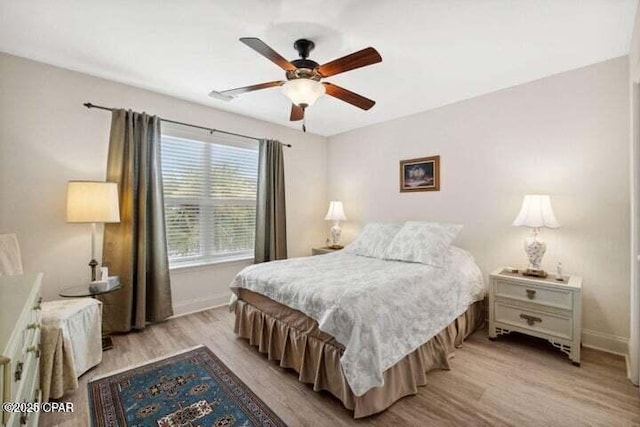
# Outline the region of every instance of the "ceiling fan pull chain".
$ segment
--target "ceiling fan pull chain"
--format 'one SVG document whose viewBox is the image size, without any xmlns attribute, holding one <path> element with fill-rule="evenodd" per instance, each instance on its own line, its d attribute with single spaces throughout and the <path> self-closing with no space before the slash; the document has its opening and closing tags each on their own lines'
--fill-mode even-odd
<svg viewBox="0 0 640 427">
<path fill-rule="evenodd" d="M 303 117 L 302 129 L 306 134 L 306 114 L 304 114 Z M 303 113 L 304 113 L 306 109 L 305 107 L 301 107 L 303 108 Z"/>
</svg>

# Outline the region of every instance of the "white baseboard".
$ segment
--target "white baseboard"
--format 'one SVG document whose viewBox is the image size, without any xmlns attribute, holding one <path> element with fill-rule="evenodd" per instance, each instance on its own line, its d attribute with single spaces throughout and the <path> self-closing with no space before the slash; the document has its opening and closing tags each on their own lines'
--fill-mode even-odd
<svg viewBox="0 0 640 427">
<path fill-rule="evenodd" d="M 582 329 L 582 345 L 591 348 L 627 357 L 628 353 L 628 338 L 621 337 L 592 330 Z"/>
<path fill-rule="evenodd" d="M 635 382 L 634 383 L 634 378 L 632 378 L 631 372 L 630 357 L 627 355 L 625 355 L 625 361 L 627 376 L 628 380 L 635 386 L 637 387 L 640 385 Z"/>
<path fill-rule="evenodd" d="M 174 318 L 201 311 L 226 305 L 229 304 L 230 294 L 226 294 L 208 298 L 197 298 L 178 302 L 173 304 L 174 315 L 169 318 Z"/>
</svg>

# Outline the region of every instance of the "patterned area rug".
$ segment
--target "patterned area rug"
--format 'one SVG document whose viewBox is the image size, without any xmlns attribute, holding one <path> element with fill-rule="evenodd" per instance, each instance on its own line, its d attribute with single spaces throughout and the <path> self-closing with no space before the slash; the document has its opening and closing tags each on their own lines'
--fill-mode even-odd
<svg viewBox="0 0 640 427">
<path fill-rule="evenodd" d="M 169 427 L 186 426 L 192 427 L 201 426 L 229 427 L 234 426 L 287 426 L 282 420 L 220 361 L 207 347 L 202 346 L 181 353 L 91 381 L 88 385 L 91 422 L 93 426 Z"/>
</svg>

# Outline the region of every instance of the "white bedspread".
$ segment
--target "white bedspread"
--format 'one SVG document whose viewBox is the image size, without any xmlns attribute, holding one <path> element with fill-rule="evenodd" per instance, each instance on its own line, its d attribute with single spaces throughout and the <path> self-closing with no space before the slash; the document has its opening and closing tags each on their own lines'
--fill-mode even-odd
<svg viewBox="0 0 640 427">
<path fill-rule="evenodd" d="M 482 274 L 469 253 L 459 248 L 451 247 L 445 266 L 440 268 L 414 263 L 390 261 L 338 252 L 325 255 L 271 262 L 248 266 L 237 275 L 231 285 L 234 294 L 231 301 L 232 309 L 237 298 L 238 288 L 243 288 L 262 294 L 282 304 L 300 311 L 317 321 L 321 330 L 330 334 L 345 347 L 341 363 L 344 374 L 354 394 L 360 396 L 372 388 L 383 385 L 383 372 L 437 334 L 467 309 L 470 304 L 484 297 Z"/>
</svg>

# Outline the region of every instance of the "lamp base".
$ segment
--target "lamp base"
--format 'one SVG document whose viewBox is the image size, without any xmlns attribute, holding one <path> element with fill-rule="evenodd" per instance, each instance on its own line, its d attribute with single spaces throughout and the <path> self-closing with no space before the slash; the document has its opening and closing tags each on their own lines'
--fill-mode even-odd
<svg viewBox="0 0 640 427">
<path fill-rule="evenodd" d="M 332 226 L 330 231 L 331 233 L 331 244 L 329 247 L 333 249 L 340 249 L 343 247 L 339 244 L 341 233 L 341 229 L 339 223 L 339 221 L 335 221 L 334 225 Z"/>
<path fill-rule="evenodd" d="M 523 276 L 528 276 L 542 278 L 546 278 L 548 275 L 544 270 L 527 268 L 527 269 L 522 271 Z"/>
<path fill-rule="evenodd" d="M 546 251 L 546 243 L 539 237 L 539 228 L 534 228 L 530 237 L 525 240 L 524 248 L 529 260 L 529 267 L 526 271 L 536 272 L 541 271 L 545 276 L 539 276 L 533 273 L 528 275 L 539 277 L 546 277 L 546 274 L 541 267 L 541 262 Z"/>
<path fill-rule="evenodd" d="M 96 273 L 96 267 L 98 266 L 98 262 L 94 259 L 93 259 L 89 262 L 88 266 L 89 265 L 91 269 L 91 279 L 92 281 L 96 281 L 97 276 Z"/>
</svg>

